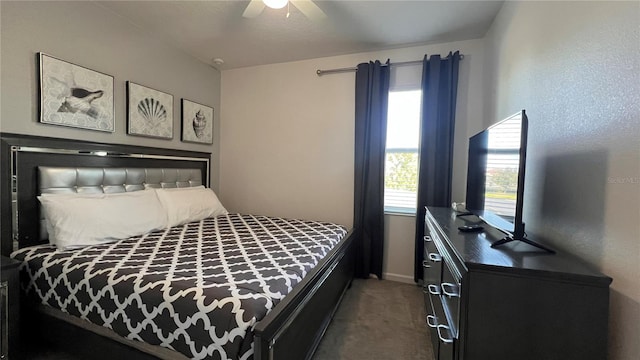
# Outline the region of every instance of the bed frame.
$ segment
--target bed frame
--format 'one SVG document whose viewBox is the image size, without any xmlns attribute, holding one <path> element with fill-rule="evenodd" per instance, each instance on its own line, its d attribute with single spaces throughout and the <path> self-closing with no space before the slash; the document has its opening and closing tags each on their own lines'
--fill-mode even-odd
<svg viewBox="0 0 640 360">
<path fill-rule="evenodd" d="M 142 168 L 147 169 L 198 169 L 202 175 L 201 183 L 209 186 L 210 162 L 211 153 L 122 145 L 118 145 L 0 133 L 0 140 L 0 205 L 1 215 L 0 219 L 1 253 L 6 257 L 15 249 L 42 243 L 39 205 L 36 197 L 39 193 L 38 167 Z M 353 244 L 354 234 L 352 229 L 345 237 L 265 318 L 258 322 L 254 330 L 254 360 L 307 359 L 311 358 L 353 278 Z M 95 359 L 102 358 L 152 359 L 157 357 L 144 350 L 129 346 L 126 339 L 116 340 L 92 332 L 28 306 L 23 306 L 23 313 L 30 322 L 21 322 L 23 342 L 36 337 L 38 332 L 44 332 L 46 338 L 68 351 Z"/>
</svg>

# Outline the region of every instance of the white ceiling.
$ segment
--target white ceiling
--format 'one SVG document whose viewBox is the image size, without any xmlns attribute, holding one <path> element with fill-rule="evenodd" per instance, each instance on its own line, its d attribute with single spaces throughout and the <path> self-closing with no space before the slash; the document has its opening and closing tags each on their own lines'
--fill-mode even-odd
<svg viewBox="0 0 640 360">
<path fill-rule="evenodd" d="M 249 1 L 245 0 L 211 1 L 96 1 L 99 5 L 123 17 L 143 30 L 168 42 L 208 64 L 213 64 L 213 58 L 222 58 L 225 64 L 216 66 L 219 70 L 387 49 L 414 45 L 465 40 L 483 37 L 504 1 L 336 1 L 320 0 L 315 2 L 328 16 L 323 22 L 312 22 L 293 6 L 290 7 L 290 17 L 286 18 L 287 8 L 276 10 L 267 8 L 253 20 L 241 17 Z"/>
</svg>

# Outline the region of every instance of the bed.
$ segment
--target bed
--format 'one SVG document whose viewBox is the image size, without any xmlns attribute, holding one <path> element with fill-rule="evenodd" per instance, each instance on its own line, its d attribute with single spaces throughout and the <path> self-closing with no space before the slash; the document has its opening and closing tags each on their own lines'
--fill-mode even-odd
<svg viewBox="0 0 640 360">
<path fill-rule="evenodd" d="M 85 348 L 92 357 L 160 358 L 167 359 L 201 358 L 214 359 L 307 359 L 311 357 L 353 277 L 352 232 L 339 225 L 322 222 L 242 214 L 224 214 L 118 241 L 75 250 L 58 250 L 45 245 L 47 233 L 43 215 L 36 197 L 47 192 L 114 191 L 151 191 L 144 188 L 188 188 L 209 185 L 210 154 L 206 153 L 103 144 L 2 134 L 2 163 L 11 167 L 2 171 L 2 253 L 24 261 L 21 270 L 25 285 L 25 298 L 34 304 L 27 307 L 28 322 L 26 334 L 44 332 L 48 338 L 77 352 Z M 88 279 L 80 278 L 79 273 L 98 274 Z M 174 302 L 161 303 L 163 296 Z M 81 175 L 68 177 L 71 171 Z"/>
</svg>

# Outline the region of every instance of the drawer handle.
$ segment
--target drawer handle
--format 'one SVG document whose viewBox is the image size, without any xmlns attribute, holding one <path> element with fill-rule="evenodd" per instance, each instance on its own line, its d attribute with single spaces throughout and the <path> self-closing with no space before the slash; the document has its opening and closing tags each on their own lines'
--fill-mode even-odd
<svg viewBox="0 0 640 360">
<path fill-rule="evenodd" d="M 429 293 L 432 295 L 440 295 L 441 293 L 440 288 L 438 285 L 430 284 L 427 288 Z"/>
<path fill-rule="evenodd" d="M 445 296 L 452 297 L 457 297 L 461 296 L 459 294 L 458 287 L 456 284 L 450 283 L 441 283 L 441 288 L 442 292 Z"/>
<path fill-rule="evenodd" d="M 433 262 L 441 262 L 442 260 L 442 256 L 440 254 L 436 253 L 429 253 L 428 255 L 429 259 Z"/>
<path fill-rule="evenodd" d="M 437 328 L 438 324 L 437 322 L 437 318 L 433 315 L 427 315 L 426 320 L 427 325 L 431 328 Z"/>
<path fill-rule="evenodd" d="M 429 261 L 427 260 L 423 260 L 422 265 L 425 268 L 430 268 Z"/>
<path fill-rule="evenodd" d="M 426 242 L 432 242 L 432 240 L 430 236 L 429 235 L 425 235 L 424 237 L 423 235 L 423 240 Z"/>
<path fill-rule="evenodd" d="M 440 340 L 441 341 L 446 344 L 452 344 L 454 340 L 451 336 L 451 332 L 449 327 L 446 325 L 437 325 L 437 330 L 438 336 Z M 447 337 L 443 336 L 442 331 L 443 333 L 442 329 L 445 329 L 449 336 L 450 337 Z"/>
</svg>

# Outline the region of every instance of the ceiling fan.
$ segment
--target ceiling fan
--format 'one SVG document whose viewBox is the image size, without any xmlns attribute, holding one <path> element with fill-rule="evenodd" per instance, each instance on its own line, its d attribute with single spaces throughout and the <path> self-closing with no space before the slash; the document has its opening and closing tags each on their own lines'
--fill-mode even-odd
<svg viewBox="0 0 640 360">
<path fill-rule="evenodd" d="M 313 21 L 319 21 L 326 18 L 326 14 L 311 0 L 251 0 L 244 12 L 242 16 L 246 18 L 254 18 L 261 14 L 265 6 L 275 9 L 280 9 L 290 4 L 294 6 L 309 19 Z M 287 12 L 287 17 L 289 17 L 289 12 Z"/>
</svg>

